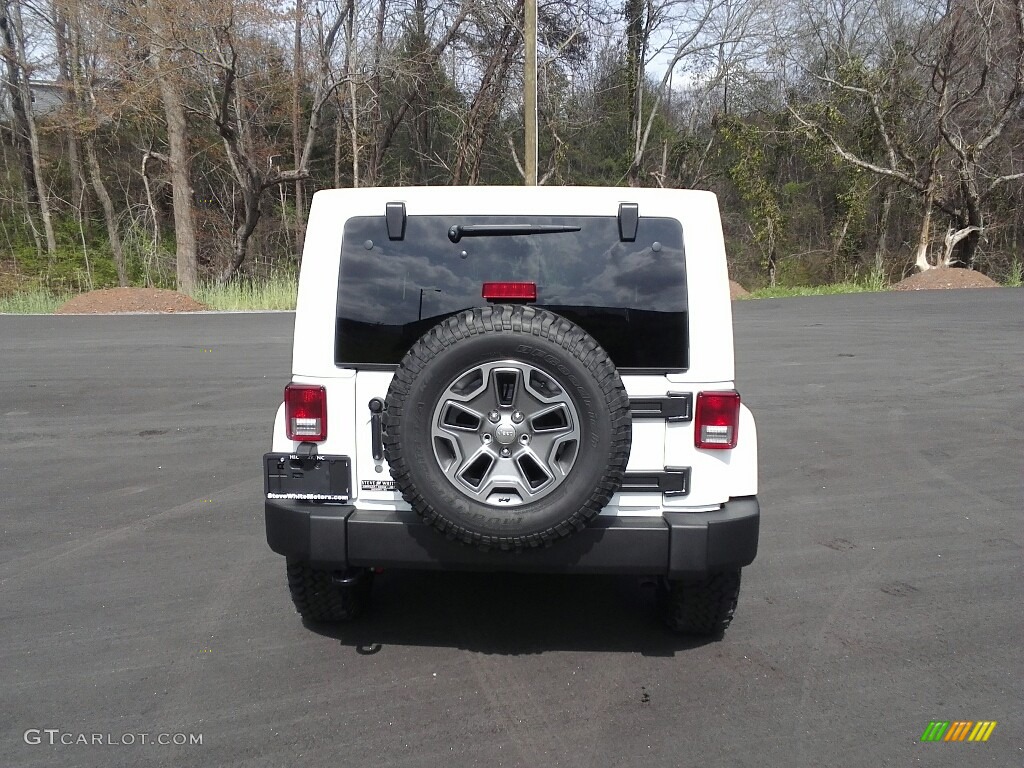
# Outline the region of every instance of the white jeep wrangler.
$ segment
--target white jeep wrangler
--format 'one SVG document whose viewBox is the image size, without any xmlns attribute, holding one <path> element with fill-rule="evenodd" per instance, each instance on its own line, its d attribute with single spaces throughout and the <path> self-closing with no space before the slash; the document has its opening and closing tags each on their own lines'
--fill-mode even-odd
<svg viewBox="0 0 1024 768">
<path fill-rule="evenodd" d="M 696 191 L 615 188 L 421 187 L 321 191 L 313 199 L 301 267 L 294 332 L 293 375 L 276 418 L 271 453 L 264 455 L 266 531 L 270 548 L 286 557 L 289 590 L 300 615 L 314 622 L 352 619 L 366 607 L 373 574 L 383 567 L 656 576 L 664 618 L 671 629 L 687 634 L 720 635 L 731 621 L 739 593 L 740 569 L 754 560 L 758 542 L 757 455 L 755 421 L 735 390 L 732 321 L 723 235 L 715 195 Z"/>
</svg>

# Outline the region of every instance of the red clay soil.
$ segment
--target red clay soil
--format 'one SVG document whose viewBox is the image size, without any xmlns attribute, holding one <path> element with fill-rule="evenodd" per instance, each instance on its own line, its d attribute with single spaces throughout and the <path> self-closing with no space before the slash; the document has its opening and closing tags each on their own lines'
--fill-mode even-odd
<svg viewBox="0 0 1024 768">
<path fill-rule="evenodd" d="M 892 286 L 892 290 L 904 291 L 919 290 L 939 290 L 969 288 L 987 288 L 1000 287 L 998 283 L 986 276 L 976 271 L 957 268 L 934 268 L 913 275 Z"/>
<path fill-rule="evenodd" d="M 745 297 L 749 295 L 749 292 L 740 284 L 732 280 L 729 281 L 730 287 L 730 293 L 731 299 L 736 299 Z"/>
<path fill-rule="evenodd" d="M 56 310 L 54 314 L 98 314 L 121 313 L 173 313 L 201 311 L 208 308 L 186 295 L 174 291 L 159 289 L 123 287 L 93 291 L 77 295 Z"/>
</svg>

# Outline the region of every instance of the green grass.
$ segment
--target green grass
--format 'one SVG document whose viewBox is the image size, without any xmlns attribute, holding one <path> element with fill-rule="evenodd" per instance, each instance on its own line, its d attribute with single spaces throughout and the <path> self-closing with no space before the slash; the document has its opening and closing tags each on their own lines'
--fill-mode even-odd
<svg viewBox="0 0 1024 768">
<path fill-rule="evenodd" d="M 749 298 L 773 298 L 820 295 L 831 295 L 867 292 L 881 292 L 889 289 L 890 284 L 885 274 L 881 270 L 874 269 L 856 280 L 851 280 L 819 286 L 779 286 L 762 288 L 751 292 Z"/>
<path fill-rule="evenodd" d="M 10 295 L 0 297 L 0 313 L 19 314 L 51 314 L 61 305 L 71 298 L 71 293 L 56 293 L 40 288 L 18 291 Z"/>
<path fill-rule="evenodd" d="M 1022 287 L 1022 277 L 1024 277 L 1024 263 L 1019 259 L 1015 258 L 1010 266 L 1010 270 L 1003 284 L 1008 287 Z"/>
<path fill-rule="evenodd" d="M 225 311 L 258 310 L 295 310 L 297 283 L 292 276 L 275 276 L 264 282 L 244 281 L 233 282 L 227 285 L 203 284 L 192 293 L 193 298 L 204 304 L 212 310 Z"/>
<path fill-rule="evenodd" d="M 192 294 L 194 298 L 213 310 L 226 311 L 265 310 L 295 310 L 297 283 L 291 276 L 278 276 L 265 282 L 241 281 L 222 286 L 210 283 L 202 285 Z M 49 290 L 37 287 L 27 287 L 0 297 L 0 313 L 19 314 L 50 314 L 73 296 L 75 292 Z"/>
<path fill-rule="evenodd" d="M 886 290 L 886 286 L 880 286 L 867 283 L 844 282 L 819 286 L 784 286 L 766 287 L 753 291 L 748 298 L 775 298 L 820 295 L 830 295 L 867 292 L 878 292 Z"/>
</svg>

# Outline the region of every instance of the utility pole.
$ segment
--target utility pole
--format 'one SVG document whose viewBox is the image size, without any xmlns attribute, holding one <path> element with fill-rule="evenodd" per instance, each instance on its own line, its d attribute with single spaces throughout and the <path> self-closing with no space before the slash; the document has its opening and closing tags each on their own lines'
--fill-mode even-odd
<svg viewBox="0 0 1024 768">
<path fill-rule="evenodd" d="M 524 90 L 525 150 L 525 182 L 527 186 L 536 186 L 538 178 L 538 142 L 537 81 L 537 0 L 525 0 L 525 22 L 524 35 L 525 45 Z"/>
</svg>

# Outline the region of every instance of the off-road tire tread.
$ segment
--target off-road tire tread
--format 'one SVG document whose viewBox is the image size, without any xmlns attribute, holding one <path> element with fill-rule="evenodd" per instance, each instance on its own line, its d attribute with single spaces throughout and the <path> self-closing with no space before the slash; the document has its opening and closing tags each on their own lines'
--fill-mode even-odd
<svg viewBox="0 0 1024 768">
<path fill-rule="evenodd" d="M 435 326 L 416 342 L 400 363 L 388 392 L 382 421 L 385 453 L 394 480 L 403 497 L 424 520 L 449 538 L 483 549 L 520 550 L 547 546 L 585 527 L 609 501 L 621 485 L 631 445 L 632 418 L 628 396 L 615 367 L 608 355 L 589 334 L 567 319 L 548 311 L 523 305 L 495 305 L 466 310 L 451 316 Z M 502 332 L 523 333 L 553 341 L 585 366 L 596 382 L 610 412 L 613 435 L 607 470 L 591 494 L 570 517 L 546 530 L 524 535 L 493 536 L 470 530 L 448 519 L 417 490 L 411 481 L 402 446 L 403 405 L 414 379 L 442 351 L 464 339 L 482 334 Z"/>
<path fill-rule="evenodd" d="M 730 624 L 737 606 L 741 579 L 740 569 L 710 574 L 701 580 L 682 582 L 663 580 L 659 592 L 659 600 L 663 621 L 669 629 L 678 634 L 703 637 L 721 637 Z"/>
<path fill-rule="evenodd" d="M 332 572 L 311 568 L 307 562 L 288 561 L 286 565 L 289 591 L 297 611 L 306 620 L 324 623 L 349 621 L 364 613 L 368 606 L 372 582 L 372 573 L 368 572 L 358 583 L 350 585 L 337 584 L 333 579 Z"/>
</svg>

